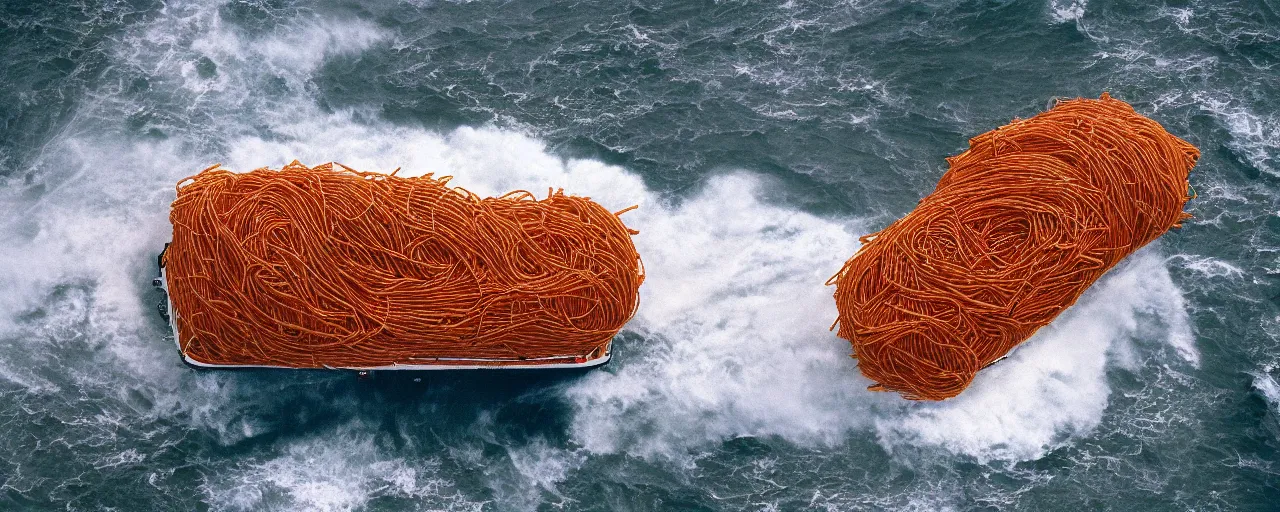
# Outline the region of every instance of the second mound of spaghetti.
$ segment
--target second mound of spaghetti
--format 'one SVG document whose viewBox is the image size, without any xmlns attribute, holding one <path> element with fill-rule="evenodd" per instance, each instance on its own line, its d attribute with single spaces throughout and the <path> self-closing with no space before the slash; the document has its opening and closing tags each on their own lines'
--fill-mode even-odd
<svg viewBox="0 0 1280 512">
<path fill-rule="evenodd" d="M 931 194 L 920 201 L 915 210 L 878 233 L 863 238 L 863 246 L 832 279 L 839 313 L 839 335 L 851 341 L 862 374 L 877 382 L 871 389 L 889 389 L 913 399 L 943 400 L 961 392 L 981 369 L 1000 358 L 1075 302 L 1090 285 L 1122 259 L 1188 217 L 1181 209 L 1188 198 L 1188 174 L 1200 154 L 1196 148 L 1165 131 L 1158 123 L 1135 112 L 1130 105 L 1104 94 L 1099 100 L 1080 99 L 1060 102 L 1051 110 L 972 138 L 969 150 L 948 160 L 950 167 Z"/>
<path fill-rule="evenodd" d="M 514 360 L 596 355 L 635 313 L 644 273 L 629 230 L 616 215 L 589 199 L 552 191 L 542 200 L 525 191 L 484 199 L 462 189 L 447 186 L 448 178 L 406 177 L 354 171 L 331 163 L 311 168 L 295 162 L 278 171 L 262 169 L 240 174 L 214 167 L 180 183 L 171 214 L 175 237 L 164 258 L 182 351 L 193 360 L 204 364 L 303 367 L 372 367 L 402 364 L 428 364 L 449 359 Z"/>
</svg>

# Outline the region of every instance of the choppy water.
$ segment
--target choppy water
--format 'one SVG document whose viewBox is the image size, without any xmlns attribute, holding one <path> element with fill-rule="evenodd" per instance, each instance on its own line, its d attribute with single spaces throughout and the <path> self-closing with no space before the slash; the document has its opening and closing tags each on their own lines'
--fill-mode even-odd
<svg viewBox="0 0 1280 512">
<path fill-rule="evenodd" d="M 302 1 L 84 0 L 53 5 L 0 2 L 0 421 L 0 510 L 786 510 L 973 509 L 1262 510 L 1280 507 L 1280 6 L 1274 1 L 1169 0 L 1160 5 L 1089 0 L 1011 1 L 681 2 L 409 1 L 327 6 Z M 149 288 L 156 253 L 169 236 L 167 210 L 176 181 L 218 161 L 240 171 L 295 159 L 313 163 L 336 160 L 364 170 L 435 172 L 480 193 L 562 186 L 616 208 L 641 203 L 628 217 L 648 270 L 640 312 L 618 340 L 619 357 L 603 370 L 576 377 L 463 376 L 359 383 L 350 375 L 298 372 L 196 372 L 181 365 Z M 930 405 L 867 392 L 846 345 L 827 330 L 836 313 L 825 280 L 857 246 L 856 238 L 908 212 L 971 136 L 1044 109 L 1053 97 L 1095 96 L 1109 90 L 1204 151 L 1190 180 L 1201 196 L 1188 207 L 1197 218 L 1135 255 L 1096 285 L 1080 303 L 953 400 Z"/>
</svg>

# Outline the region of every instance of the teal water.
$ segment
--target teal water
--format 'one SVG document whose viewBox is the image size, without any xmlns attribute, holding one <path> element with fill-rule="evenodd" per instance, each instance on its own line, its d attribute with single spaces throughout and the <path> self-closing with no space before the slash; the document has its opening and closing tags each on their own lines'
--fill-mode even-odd
<svg viewBox="0 0 1280 512">
<path fill-rule="evenodd" d="M 1280 507 L 1280 9 L 1275 0 L 1126 2 L 1096 0 L 772 2 L 377 2 L 84 0 L 50 5 L 9 0 L 0 8 L 0 381 L 0 510 L 1274 510 Z M 356 381 L 351 375 L 316 372 L 200 372 L 182 366 L 150 288 L 155 255 L 169 236 L 167 212 L 176 181 L 216 162 L 240 171 L 294 160 L 337 161 L 365 170 L 447 174 L 479 194 L 562 186 L 614 208 L 642 205 L 627 216 L 648 271 L 639 314 L 617 340 L 618 357 L 607 368 L 580 375 L 465 375 Z M 951 401 L 919 404 L 865 391 L 845 343 L 827 330 L 836 313 L 826 280 L 857 247 L 857 239 L 910 211 L 972 136 L 1045 109 L 1055 97 L 1096 96 L 1107 90 L 1204 152 L 1190 179 L 1200 196 L 1187 206 L 1195 218 L 1128 259 L 1066 313 Z"/>
</svg>

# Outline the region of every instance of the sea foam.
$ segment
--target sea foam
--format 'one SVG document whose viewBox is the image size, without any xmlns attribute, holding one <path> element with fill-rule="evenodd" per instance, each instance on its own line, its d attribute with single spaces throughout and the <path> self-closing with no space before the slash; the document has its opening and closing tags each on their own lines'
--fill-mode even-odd
<svg viewBox="0 0 1280 512">
<path fill-rule="evenodd" d="M 1153 247 L 1134 254 L 1092 288 L 1080 302 L 1011 353 L 1009 358 L 980 373 L 970 388 L 956 398 L 936 404 L 921 403 L 904 409 L 900 413 L 877 419 L 876 432 L 883 446 L 890 451 L 906 446 L 935 446 L 982 461 L 1035 459 L 1070 440 L 1090 433 L 1099 423 L 1106 409 L 1110 392 L 1106 374 L 1110 366 L 1136 366 L 1130 342 L 1139 332 L 1156 326 L 1163 334 L 1159 337 L 1187 363 L 1198 364 L 1199 355 L 1194 345 L 1182 297 Z"/>
<path fill-rule="evenodd" d="M 375 442 L 369 425 L 354 421 L 318 435 L 282 443 L 276 456 L 265 460 L 249 460 L 225 473 L 209 475 L 201 487 L 216 508 L 239 510 L 310 510 L 330 512 L 342 512 L 361 509 L 372 499 L 379 497 L 406 498 L 438 510 L 481 510 L 483 503 L 468 501 L 452 490 L 453 482 L 439 475 L 439 461 L 432 458 L 405 459 L 387 454 Z"/>
</svg>

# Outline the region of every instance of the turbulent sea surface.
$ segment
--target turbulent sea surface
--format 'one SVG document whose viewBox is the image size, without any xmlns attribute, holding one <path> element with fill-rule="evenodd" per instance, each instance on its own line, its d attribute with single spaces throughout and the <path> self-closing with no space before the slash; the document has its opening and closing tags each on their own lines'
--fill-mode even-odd
<svg viewBox="0 0 1280 512">
<path fill-rule="evenodd" d="M 1280 506 L 1280 4 L 1275 0 L 1049 1 L 851 0 L 842 2 L 454 1 L 411 0 L 329 5 L 287 0 L 90 0 L 48 2 L 0 1 L 0 445 L 0 510 L 1277 510 Z M 468 375 L 358 381 L 350 374 L 278 371 L 198 372 L 182 365 L 150 287 L 157 253 L 171 233 L 167 215 L 176 182 L 216 162 L 241 171 L 296 159 L 312 164 L 336 160 L 363 170 L 446 174 L 480 194 L 561 186 L 615 209 L 640 203 L 626 218 L 648 270 L 640 312 L 616 341 L 617 358 L 604 369 L 577 375 Z M 836 312 L 826 280 L 857 247 L 857 239 L 910 211 L 972 136 L 1045 109 L 1055 97 L 1097 96 L 1107 90 L 1204 151 L 1190 179 L 1200 196 L 1187 206 L 1196 218 L 1134 255 L 1094 286 L 1079 303 L 952 401 L 919 404 L 867 391 L 846 343 L 827 330 Z"/>
</svg>

